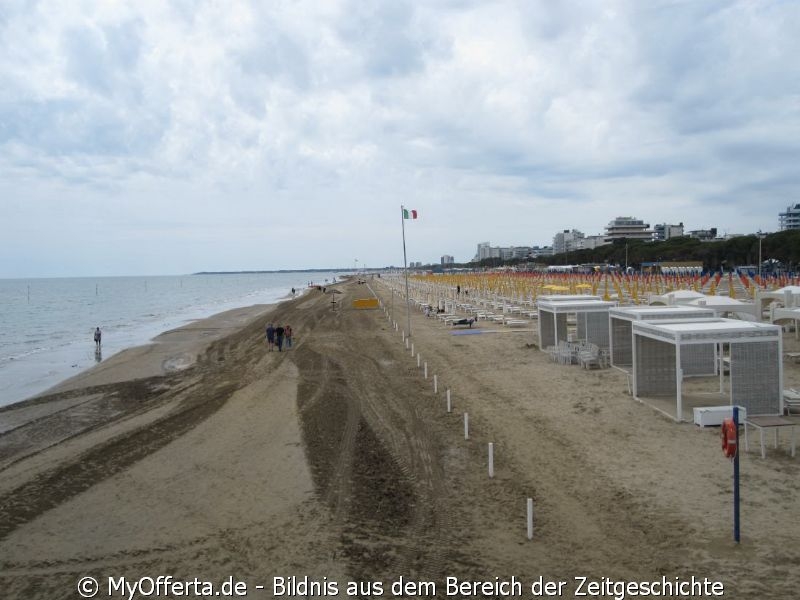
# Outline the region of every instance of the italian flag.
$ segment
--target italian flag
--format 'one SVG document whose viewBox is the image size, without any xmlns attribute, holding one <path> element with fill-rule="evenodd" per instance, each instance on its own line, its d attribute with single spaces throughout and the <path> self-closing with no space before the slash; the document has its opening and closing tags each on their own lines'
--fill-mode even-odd
<svg viewBox="0 0 800 600">
<path fill-rule="evenodd" d="M 406 219 L 417 219 L 418 214 L 416 210 L 403 209 L 403 218 Z"/>
</svg>

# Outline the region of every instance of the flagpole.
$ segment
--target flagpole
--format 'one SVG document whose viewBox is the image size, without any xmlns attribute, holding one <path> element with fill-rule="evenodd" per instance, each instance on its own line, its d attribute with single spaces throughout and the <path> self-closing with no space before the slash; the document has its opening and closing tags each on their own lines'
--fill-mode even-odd
<svg viewBox="0 0 800 600">
<path fill-rule="evenodd" d="M 411 336 L 410 313 L 409 288 L 408 281 L 407 259 L 406 254 L 406 247 L 404 230 L 405 212 L 403 205 L 401 205 L 401 220 L 403 244 L 404 265 L 406 296 L 407 320 L 407 327 L 408 331 L 406 335 Z"/>
</svg>

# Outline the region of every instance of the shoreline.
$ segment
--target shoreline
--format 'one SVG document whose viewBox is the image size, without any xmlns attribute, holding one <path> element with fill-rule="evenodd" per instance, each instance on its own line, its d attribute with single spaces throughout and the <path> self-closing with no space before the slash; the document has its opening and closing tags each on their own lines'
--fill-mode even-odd
<svg viewBox="0 0 800 600">
<path fill-rule="evenodd" d="M 198 359 L 215 341 L 239 331 L 272 312 L 279 306 L 304 297 L 318 288 L 311 286 L 297 291 L 294 297 L 289 293 L 270 304 L 257 304 L 228 309 L 159 333 L 148 342 L 120 350 L 104 360 L 62 380 L 43 391 L 8 404 L 0 406 L 0 419 L 8 413 L 20 410 L 25 413 L 29 407 L 46 404 L 52 396 L 88 387 L 102 386 L 173 374 L 192 367 Z M 326 286 L 331 288 L 348 282 L 347 277 Z M 9 429 L 0 421 L 0 434 Z M 38 411 L 29 411 L 38 419 L 42 413 Z"/>
<path fill-rule="evenodd" d="M 26 302 L 24 284 L 19 297 L 19 285 L 6 287 L 1 290 L 15 298 L 6 315 L 9 326 L 3 339 L 3 351 L 0 357 L 0 406 L 10 405 L 44 394 L 61 383 L 111 358 L 120 352 L 152 343 L 161 334 L 229 310 L 255 305 L 274 304 L 291 298 L 290 286 L 303 293 L 307 282 L 297 275 L 236 276 L 230 281 L 212 277 L 166 277 L 104 278 L 97 282 L 78 278 L 45 281 L 33 287 L 33 297 Z M 103 330 L 102 351 L 98 353 L 91 338 L 96 324 Z"/>
<path fill-rule="evenodd" d="M 85 380 L 91 380 L 96 373 L 118 369 L 118 365 L 128 363 L 137 358 L 153 361 L 156 355 L 166 355 L 160 373 L 158 365 L 152 363 L 140 376 L 145 377 L 182 369 L 193 363 L 192 355 L 197 353 L 197 347 L 202 350 L 201 340 L 189 340 L 182 334 L 190 330 L 207 328 L 216 329 L 215 320 L 224 319 L 226 315 L 236 316 L 240 313 L 258 312 L 271 309 L 294 298 L 288 293 L 267 304 L 252 304 L 229 308 L 208 315 L 204 317 L 188 319 L 184 324 L 162 330 L 145 341 L 113 351 L 109 356 L 93 364 L 87 365 L 75 372 L 64 376 L 41 390 L 31 393 L 5 404 L 0 405 L 0 414 L 7 408 L 32 401 L 76 386 Z M 311 288 L 298 289 L 295 297 L 298 298 L 309 292 Z M 114 379 L 103 379 L 107 382 L 124 380 L 118 377 Z M 212 335 L 205 343 L 209 343 L 217 337 Z M 208 335 L 199 331 L 196 336 Z M 202 325 L 208 321 L 209 326 Z"/>
<path fill-rule="evenodd" d="M 21 405 L 38 403 L 52 395 L 90 385 L 103 385 L 162 375 L 188 368 L 196 362 L 197 358 L 211 343 L 245 325 L 247 321 L 253 320 L 272 310 L 284 300 L 272 304 L 254 305 L 225 310 L 205 318 L 193 320 L 187 324 L 161 332 L 146 343 L 124 348 L 98 363 L 90 366 L 56 383 L 42 391 L 0 407 L 0 415 Z"/>
</svg>

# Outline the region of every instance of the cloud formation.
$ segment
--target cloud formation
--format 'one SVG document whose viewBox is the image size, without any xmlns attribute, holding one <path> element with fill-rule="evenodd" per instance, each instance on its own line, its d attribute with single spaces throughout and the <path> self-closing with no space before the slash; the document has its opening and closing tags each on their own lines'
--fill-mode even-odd
<svg viewBox="0 0 800 600">
<path fill-rule="evenodd" d="M 767 1 L 711 2 L 621 0 L 574 3 L 459 0 L 378 3 L 301 1 L 292 3 L 153 1 L 125 4 L 86 0 L 76 5 L 46 1 L 5 3 L 0 15 L 0 276 L 173 273 L 218 269 L 297 268 L 401 264 L 399 204 L 419 209 L 421 217 L 409 232 L 409 260 L 436 261 L 444 253 L 467 261 L 482 240 L 499 245 L 548 245 L 558 230 L 574 228 L 596 235 L 616 216 L 632 214 L 650 223 L 683 222 L 688 229 L 714 227 L 730 233 L 777 230 L 779 212 L 798 200 L 797 160 L 800 136 L 799 5 Z"/>
</svg>

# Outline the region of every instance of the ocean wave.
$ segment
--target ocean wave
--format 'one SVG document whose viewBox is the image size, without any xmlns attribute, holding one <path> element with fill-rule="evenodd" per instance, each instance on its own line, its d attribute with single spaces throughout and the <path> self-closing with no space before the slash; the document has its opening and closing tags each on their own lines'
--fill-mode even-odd
<svg viewBox="0 0 800 600">
<path fill-rule="evenodd" d="M 13 354 L 6 355 L 0 356 L 0 364 L 17 360 L 19 360 L 32 355 L 47 351 L 50 348 L 44 347 L 37 347 L 32 349 L 23 351 L 19 351 Z"/>
</svg>

